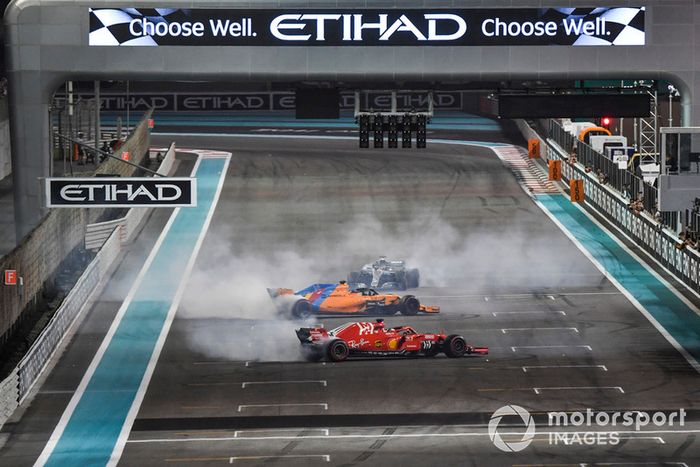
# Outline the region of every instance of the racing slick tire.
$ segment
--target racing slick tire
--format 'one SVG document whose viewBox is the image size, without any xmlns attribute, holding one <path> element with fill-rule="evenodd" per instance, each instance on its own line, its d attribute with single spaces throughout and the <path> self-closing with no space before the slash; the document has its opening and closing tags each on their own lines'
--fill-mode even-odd
<svg viewBox="0 0 700 467">
<path fill-rule="evenodd" d="M 349 354 L 349 348 L 347 344 L 344 340 L 340 339 L 333 339 L 327 344 L 326 349 L 326 355 L 329 361 L 338 362 L 346 360 Z"/>
<path fill-rule="evenodd" d="M 420 280 L 419 281 L 420 276 L 419 271 L 418 269 L 411 269 L 407 271 L 406 276 L 406 281 L 408 288 L 418 288 Z"/>
<path fill-rule="evenodd" d="M 420 303 L 417 298 L 412 295 L 407 295 L 401 298 L 400 309 L 401 314 L 408 316 L 412 316 L 417 314 L 420 308 Z"/>
<path fill-rule="evenodd" d="M 448 357 L 453 358 L 459 358 L 465 355 L 467 350 L 467 346 L 466 342 L 462 336 L 456 335 L 449 335 L 446 339 L 443 345 L 444 352 Z"/>
<path fill-rule="evenodd" d="M 305 299 L 300 299 L 293 304 L 291 308 L 291 314 L 294 318 L 301 319 L 305 319 L 309 317 L 313 312 L 311 302 Z"/>
</svg>

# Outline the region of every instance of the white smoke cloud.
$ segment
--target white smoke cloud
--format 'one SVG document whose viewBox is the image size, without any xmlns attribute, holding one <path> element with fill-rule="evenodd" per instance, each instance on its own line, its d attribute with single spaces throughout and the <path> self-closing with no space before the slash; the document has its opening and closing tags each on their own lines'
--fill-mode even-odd
<svg viewBox="0 0 700 467">
<path fill-rule="evenodd" d="M 278 238 L 271 244 L 252 241 L 247 233 L 238 233 L 235 226 L 210 233 L 191 278 L 188 291 L 183 298 L 178 317 L 199 320 L 188 332 L 188 343 L 194 350 L 210 357 L 238 360 L 292 360 L 300 358 L 299 344 L 294 331 L 300 324 L 280 317 L 266 289 L 281 287 L 297 290 L 317 282 L 336 282 L 365 263 L 384 255 L 392 259 L 406 259 L 408 266 L 420 268 L 422 287 L 452 288 L 457 287 L 470 293 L 508 291 L 514 288 L 532 290 L 599 284 L 600 275 L 586 262 L 572 260 L 573 245 L 562 235 L 550 229 L 533 237 L 533 228 L 514 226 L 499 230 L 492 227 L 461 229 L 428 210 L 415 211 L 409 218 L 392 221 L 382 220 L 373 215 L 357 215 L 340 226 L 330 226 L 315 235 L 298 236 L 285 242 Z M 420 298 L 420 290 L 412 292 Z M 443 306 L 444 313 L 451 311 Z"/>
</svg>

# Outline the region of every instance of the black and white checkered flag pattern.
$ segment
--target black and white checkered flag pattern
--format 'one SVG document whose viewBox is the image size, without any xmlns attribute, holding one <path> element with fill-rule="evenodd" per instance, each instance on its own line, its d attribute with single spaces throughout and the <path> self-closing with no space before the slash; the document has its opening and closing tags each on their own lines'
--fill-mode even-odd
<svg viewBox="0 0 700 467">
<path fill-rule="evenodd" d="M 130 22 L 135 19 L 139 20 L 145 18 L 151 23 L 156 23 L 176 21 L 185 21 L 189 10 L 156 8 L 134 8 L 112 9 L 100 8 L 98 9 L 90 9 L 90 26 L 89 45 L 118 46 L 153 46 L 164 45 L 158 42 L 163 38 L 156 36 L 143 36 L 134 38 L 129 29 Z"/>
<path fill-rule="evenodd" d="M 583 46 L 604 46 L 645 45 L 645 28 L 644 21 L 645 7 L 600 7 L 598 8 L 549 8 L 542 11 L 540 19 L 544 21 L 553 21 L 561 25 L 566 21 L 574 21 L 578 20 L 593 21 L 599 18 L 605 19 L 605 34 L 591 35 L 579 34 L 571 38 L 571 42 L 564 45 Z"/>
</svg>

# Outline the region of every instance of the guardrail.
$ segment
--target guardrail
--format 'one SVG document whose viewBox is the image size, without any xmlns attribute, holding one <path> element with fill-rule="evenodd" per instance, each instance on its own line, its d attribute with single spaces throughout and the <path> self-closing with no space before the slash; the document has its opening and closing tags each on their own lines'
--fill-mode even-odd
<svg viewBox="0 0 700 467">
<path fill-rule="evenodd" d="M 115 228 L 120 227 L 121 239 L 122 243 L 127 243 L 131 241 L 140 224 L 150 211 L 150 208 L 131 208 L 125 216 L 121 218 L 108 221 L 90 224 L 86 225 L 85 238 L 85 248 L 89 250 L 100 248 Z M 172 169 L 175 159 L 175 143 L 172 143 L 168 149 L 157 171 L 160 175 L 168 175 Z"/>
<path fill-rule="evenodd" d="M 562 160 L 562 178 L 567 182 L 573 178 L 584 179 L 585 201 L 582 207 L 604 217 L 623 232 L 691 289 L 700 292 L 700 253 L 691 248 L 680 247 L 683 242 L 676 234 L 645 212 L 637 213 L 629 209 L 627 200 L 611 186 L 600 184 L 596 174 L 591 171 L 587 172 L 580 162 L 576 164 L 569 164 L 570 152 L 563 148 L 552 138 L 544 140 L 522 120 L 519 125 L 523 134 L 529 138 L 536 137 L 545 142 L 546 159 Z"/>
<path fill-rule="evenodd" d="M 121 250 L 121 242 L 119 236 L 119 232 L 115 230 L 105 243 L 102 248 L 79 279 L 28 352 L 7 378 L 0 383 L 0 428 L 14 411 L 25 399 L 45 369 L 72 325 L 90 301 L 97 290 L 99 284 L 106 275 L 115 259 Z"/>
<path fill-rule="evenodd" d="M 121 250 L 120 232 L 114 231 L 104 244 L 102 248 L 84 272 L 66 297 L 61 305 L 18 366 L 19 384 L 18 389 L 20 404 L 30 391 L 65 336 L 70 327 L 92 297 L 100 282 L 106 275 L 115 259 Z"/>
<path fill-rule="evenodd" d="M 644 209 L 653 214 L 657 213 L 658 190 L 628 169 L 620 169 L 612 160 L 596 151 L 589 145 L 573 136 L 554 120 L 550 119 L 548 128 L 549 136 L 565 151 L 567 159 L 575 147 L 578 162 L 597 174 L 600 170 L 606 177 L 607 183 L 614 188 L 624 197 L 628 199 L 641 197 Z M 660 212 L 659 216 L 662 223 L 672 229 L 677 229 L 677 212 Z"/>
</svg>

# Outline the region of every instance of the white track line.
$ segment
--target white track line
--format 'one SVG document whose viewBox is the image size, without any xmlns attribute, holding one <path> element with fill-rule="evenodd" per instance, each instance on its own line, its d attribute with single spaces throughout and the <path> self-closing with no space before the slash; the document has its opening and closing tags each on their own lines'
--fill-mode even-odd
<svg viewBox="0 0 700 467">
<path fill-rule="evenodd" d="M 334 435 L 309 435 L 266 437 L 219 437 L 161 438 L 130 440 L 127 442 L 136 444 L 169 443 L 209 442 L 252 441 L 279 440 L 302 440 L 306 439 L 315 440 L 358 439 L 429 438 L 479 437 L 489 437 L 487 430 L 480 431 L 447 433 L 441 432 L 408 433 L 402 434 L 356 434 Z M 700 435 L 700 429 L 695 430 L 674 430 L 624 431 L 594 431 L 595 433 L 610 434 L 634 435 L 638 434 L 671 436 L 678 435 Z M 554 435 L 562 433 L 575 434 L 585 434 L 591 431 L 548 431 L 536 433 L 540 435 Z M 498 433 L 502 436 L 522 436 L 522 431 Z"/>
<path fill-rule="evenodd" d="M 558 314 L 566 316 L 566 312 L 562 310 L 526 310 L 522 311 L 509 311 L 491 312 L 492 316 L 496 317 L 501 314 L 525 314 L 548 313 Z"/>
<path fill-rule="evenodd" d="M 319 384 L 327 388 L 327 380 L 282 380 L 280 381 L 259 381 L 241 382 L 241 388 L 244 389 L 250 386 L 257 385 L 287 384 Z"/>
<path fill-rule="evenodd" d="M 328 410 L 328 403 L 284 403 L 282 404 L 250 404 L 238 405 L 237 411 L 241 412 L 246 409 L 251 408 L 261 408 L 270 407 L 274 408 L 291 407 L 308 406 L 306 407 L 314 406 L 321 407 L 325 410 Z"/>
<path fill-rule="evenodd" d="M 536 387 L 532 388 L 535 393 L 539 395 L 543 391 L 551 391 L 574 390 L 616 390 L 624 394 L 625 392 L 622 387 L 616 386 L 603 386 L 585 387 L 581 387 L 576 386 L 572 387 Z"/>
<path fill-rule="evenodd" d="M 246 433 L 258 433 L 256 434 L 265 433 L 275 433 L 295 431 L 318 431 L 323 433 L 326 437 L 330 435 L 330 430 L 327 428 L 299 428 L 297 429 L 292 428 L 288 429 L 269 429 L 247 430 L 238 430 L 234 431 L 234 437 L 239 439 L 239 434 Z M 278 436 L 277 434 L 273 436 Z"/>
<path fill-rule="evenodd" d="M 560 348 L 584 348 L 592 352 L 592 347 L 589 345 L 534 345 L 532 346 L 511 346 L 510 349 L 514 352 L 518 351 L 515 349 L 539 349 Z"/>
<path fill-rule="evenodd" d="M 330 455 L 262 455 L 258 456 L 238 456 L 230 457 L 229 462 L 231 465 L 236 461 L 253 461 L 267 459 L 320 459 L 326 462 L 330 462 Z"/>
<path fill-rule="evenodd" d="M 529 370 L 536 369 L 549 369 L 570 368 L 593 368 L 600 369 L 606 372 L 609 371 L 605 365 L 536 365 L 532 366 L 522 366 L 522 371 L 527 373 Z"/>
<path fill-rule="evenodd" d="M 580 333 L 579 332 L 578 328 L 574 327 L 532 327 L 528 328 L 502 328 L 501 331 L 503 334 L 507 334 L 509 332 L 525 332 L 537 330 L 540 331 L 561 331 L 565 330 L 568 331 L 572 331 L 576 333 Z"/>
<path fill-rule="evenodd" d="M 658 442 L 660 444 L 666 444 L 665 440 L 662 437 L 658 436 L 631 436 L 627 437 L 619 437 L 620 440 L 654 440 Z"/>
</svg>

